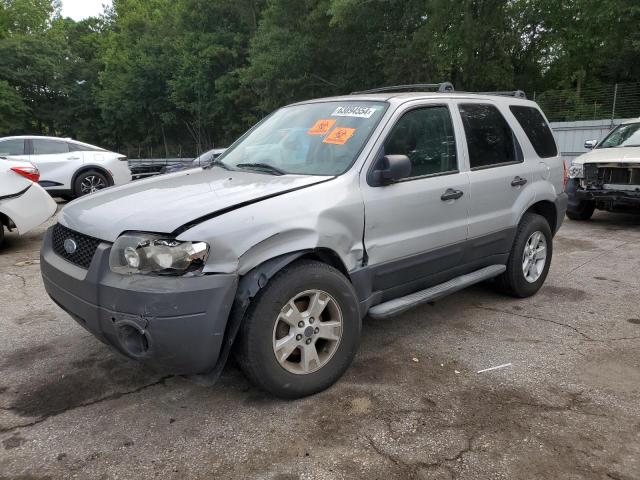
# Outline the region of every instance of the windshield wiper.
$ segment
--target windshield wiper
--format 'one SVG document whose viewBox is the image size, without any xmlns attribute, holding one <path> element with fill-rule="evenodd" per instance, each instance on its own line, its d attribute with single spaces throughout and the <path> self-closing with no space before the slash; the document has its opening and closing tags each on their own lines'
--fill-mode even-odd
<svg viewBox="0 0 640 480">
<path fill-rule="evenodd" d="M 287 174 L 287 172 L 267 163 L 242 163 L 235 166 L 242 168 L 255 170 L 276 175 L 283 175 Z"/>
<path fill-rule="evenodd" d="M 224 169 L 229 170 L 235 170 L 225 163 L 219 160 L 213 160 L 213 161 L 207 164 L 202 167 L 204 169 L 210 169 L 215 166 L 218 166 Z"/>
</svg>

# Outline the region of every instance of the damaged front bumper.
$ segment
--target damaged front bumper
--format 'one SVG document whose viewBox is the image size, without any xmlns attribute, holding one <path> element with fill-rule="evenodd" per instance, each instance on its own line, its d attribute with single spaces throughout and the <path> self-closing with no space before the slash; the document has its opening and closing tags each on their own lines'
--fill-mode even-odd
<svg viewBox="0 0 640 480">
<path fill-rule="evenodd" d="M 158 367 L 165 372 L 175 374 L 193 374 L 207 372 L 215 366 L 222 345 L 225 329 L 237 288 L 238 276 L 233 274 L 221 274 L 187 277 L 133 275 L 127 276 L 113 273 L 109 267 L 110 244 L 102 243 L 98 246 L 88 269 L 81 268 L 55 253 L 52 244 L 52 228 L 45 234 L 41 255 L 41 270 L 45 287 L 51 298 L 80 324 L 99 339 L 127 356 Z"/>
<path fill-rule="evenodd" d="M 640 208 L 640 186 L 638 190 L 625 189 L 599 188 L 583 188 L 576 180 L 572 180 L 568 186 L 567 191 L 569 195 L 569 204 L 574 206 L 586 201 L 595 203 L 597 208 L 608 210 L 621 210 L 636 209 Z"/>
</svg>

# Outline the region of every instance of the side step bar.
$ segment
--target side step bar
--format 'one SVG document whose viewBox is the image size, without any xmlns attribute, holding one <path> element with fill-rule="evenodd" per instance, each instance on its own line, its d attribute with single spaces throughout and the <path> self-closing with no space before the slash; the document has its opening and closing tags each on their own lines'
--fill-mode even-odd
<svg viewBox="0 0 640 480">
<path fill-rule="evenodd" d="M 457 277 L 444 283 L 401 297 L 376 305 L 370 308 L 368 312 L 369 316 L 375 319 L 380 319 L 396 315 L 412 308 L 428 302 L 436 300 L 474 284 L 497 276 L 503 273 L 506 269 L 506 265 L 492 265 L 471 273 Z"/>
</svg>

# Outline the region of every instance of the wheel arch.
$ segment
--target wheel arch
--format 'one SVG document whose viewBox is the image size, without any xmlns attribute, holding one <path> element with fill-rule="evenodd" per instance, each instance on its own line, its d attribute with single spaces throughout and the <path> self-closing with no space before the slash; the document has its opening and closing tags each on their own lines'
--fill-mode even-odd
<svg viewBox="0 0 640 480">
<path fill-rule="evenodd" d="M 74 195 L 76 195 L 75 188 L 75 183 L 78 177 L 82 174 L 91 171 L 97 171 L 105 175 L 106 179 L 107 177 L 108 186 L 113 186 L 114 182 L 113 178 L 111 174 L 108 170 L 101 166 L 97 165 L 90 164 L 88 165 L 84 165 L 75 172 L 73 176 L 71 181 L 70 188 Z"/>
<path fill-rule="evenodd" d="M 558 224 L 558 214 L 556 206 L 553 201 L 546 200 L 542 200 L 537 202 L 528 207 L 528 208 L 523 214 L 520 219 L 527 213 L 535 213 L 544 217 L 547 221 L 550 227 L 552 233 L 555 234 L 557 230 Z"/>
<path fill-rule="evenodd" d="M 235 297 L 225 330 L 222 349 L 215 366 L 206 376 L 211 380 L 215 381 L 221 373 L 230 354 L 248 308 L 252 300 L 268 283 L 270 279 L 287 266 L 296 261 L 303 259 L 315 260 L 331 266 L 340 271 L 351 283 L 351 279 L 346 268 L 339 255 L 334 251 L 328 248 L 310 248 L 279 255 L 265 261 L 254 267 L 240 277 Z"/>
</svg>

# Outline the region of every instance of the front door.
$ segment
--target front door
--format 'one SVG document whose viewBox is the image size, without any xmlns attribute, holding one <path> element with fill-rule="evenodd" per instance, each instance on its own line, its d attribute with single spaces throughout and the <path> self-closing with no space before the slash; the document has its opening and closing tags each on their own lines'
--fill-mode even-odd
<svg viewBox="0 0 640 480">
<path fill-rule="evenodd" d="M 408 156 L 412 165 L 411 177 L 390 185 L 371 187 L 363 174 L 362 187 L 365 205 L 365 227 L 364 242 L 372 275 L 372 291 L 388 291 L 388 297 L 424 287 L 434 275 L 459 265 L 463 251 L 463 244 L 467 236 L 467 225 L 469 189 L 468 173 L 461 172 L 459 150 L 448 105 L 439 105 L 412 107 L 396 116 L 396 121 L 384 141 L 381 154 L 400 154 Z"/>
<path fill-rule="evenodd" d="M 33 138 L 31 141 L 31 155 L 30 159 L 33 164 L 37 166 L 41 173 L 41 179 L 40 183 L 46 188 L 63 189 L 70 189 L 74 187 L 70 183 L 74 173 L 83 163 L 83 157 L 82 152 L 75 151 L 70 153 L 69 147 L 66 141 L 62 140 L 42 138 Z"/>
</svg>

